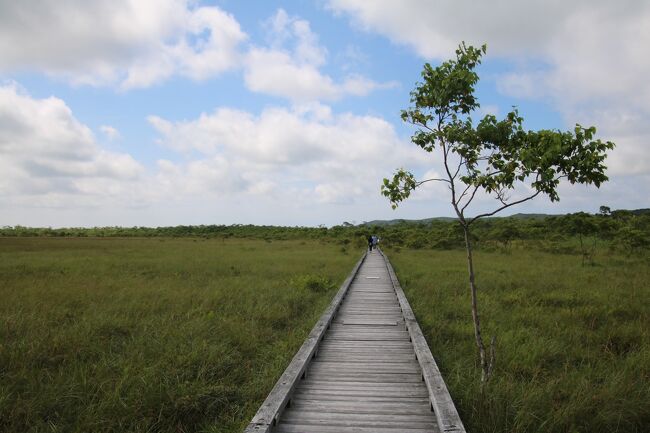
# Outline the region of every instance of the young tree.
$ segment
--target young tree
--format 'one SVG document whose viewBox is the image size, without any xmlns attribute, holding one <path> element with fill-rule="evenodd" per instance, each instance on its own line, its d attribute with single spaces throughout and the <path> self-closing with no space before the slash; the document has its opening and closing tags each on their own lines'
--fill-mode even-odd
<svg viewBox="0 0 650 433">
<path fill-rule="evenodd" d="M 573 236 L 577 235 L 579 240 L 580 249 L 582 257 L 582 266 L 584 267 L 586 261 L 593 265 L 593 255 L 595 251 L 597 239 L 596 234 L 598 233 L 599 227 L 595 218 L 584 212 L 572 213 L 561 218 L 560 223 L 564 225 L 569 235 Z M 590 247 L 587 243 L 587 238 L 591 236 L 592 238 L 592 243 Z"/>
<path fill-rule="evenodd" d="M 603 205 L 601 207 L 600 205 L 599 211 L 600 215 L 605 216 L 610 216 L 611 214 L 611 208 L 607 206 Z"/>
<path fill-rule="evenodd" d="M 606 151 L 614 147 L 613 143 L 594 139 L 596 128 L 577 125 L 573 131 L 544 130 L 526 131 L 523 127 L 523 119 L 514 107 L 501 121 L 489 113 L 475 125 L 470 115 L 480 106 L 473 92 L 479 78 L 474 70 L 486 52 L 486 45 L 477 48 L 461 43 L 456 52 L 456 58 L 445 62 L 434 68 L 428 63 L 423 66 L 422 79 L 411 93 L 411 107 L 401 113 L 402 120 L 419 127 L 412 137 L 413 142 L 427 152 L 438 152 L 445 172 L 440 178 L 418 179 L 410 172 L 402 168 L 397 170 L 391 180 L 383 179 L 382 194 L 389 198 L 394 208 L 422 184 L 433 181 L 445 183 L 449 187 L 451 205 L 464 232 L 471 297 L 471 307 L 476 344 L 479 352 L 483 383 L 492 375 L 494 360 L 494 336 L 491 343 L 489 359 L 482 337 L 477 300 L 477 287 L 472 256 L 471 225 L 479 219 L 490 216 L 510 207 L 530 200 L 541 194 L 546 195 L 553 201 L 559 201 L 557 189 L 562 178 L 574 183 L 599 185 L 607 180 L 604 162 Z M 494 210 L 468 217 L 469 207 L 478 194 L 487 194 L 498 200 Z M 520 196 L 515 188 L 526 185 L 526 193 Z"/>
</svg>

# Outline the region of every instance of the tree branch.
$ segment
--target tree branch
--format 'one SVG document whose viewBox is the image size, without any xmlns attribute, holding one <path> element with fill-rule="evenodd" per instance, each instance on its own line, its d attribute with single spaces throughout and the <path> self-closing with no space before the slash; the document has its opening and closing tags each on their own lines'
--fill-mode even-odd
<svg viewBox="0 0 650 433">
<path fill-rule="evenodd" d="M 466 225 L 465 219 L 462 211 L 458 207 L 458 200 L 456 196 L 455 183 L 455 177 L 451 175 L 451 172 L 449 168 L 448 157 L 448 151 L 445 142 L 441 139 L 441 145 L 443 149 L 444 161 L 445 169 L 449 179 L 449 185 L 451 193 L 451 203 L 455 210 L 459 220 L 462 225 Z"/>
<path fill-rule="evenodd" d="M 430 178 L 432 179 L 428 179 L 416 182 L 415 188 L 416 187 L 418 187 L 423 184 L 429 182 L 434 181 L 450 183 L 450 181 L 446 179 L 436 178 Z"/>
<path fill-rule="evenodd" d="M 459 204 L 460 203 L 465 195 L 466 195 L 469 189 L 473 186 L 475 185 L 471 184 L 468 184 L 467 186 L 460 195 L 458 199 Z"/>
<path fill-rule="evenodd" d="M 492 212 L 481 214 L 470 219 L 468 225 L 480 218 L 491 216 L 507 208 L 530 200 L 538 195 L 543 191 L 538 191 L 533 194 L 523 199 L 510 203 L 504 205 Z"/>
<path fill-rule="evenodd" d="M 467 207 L 473 200 L 476 194 L 480 187 L 477 185 L 476 185 L 470 197 L 465 204 L 461 209 L 461 211 L 465 212 L 464 211 Z"/>
<path fill-rule="evenodd" d="M 465 158 L 461 157 L 457 168 L 455 173 L 454 174 L 453 179 L 455 179 L 459 173 L 461 169 L 462 166 L 466 164 Z M 459 197 L 459 201 L 462 197 L 462 194 L 460 199 Z"/>
<path fill-rule="evenodd" d="M 506 197 L 506 190 L 507 189 L 503 188 L 497 192 L 497 198 L 503 205 L 507 205 L 508 204 L 507 201 L 509 198 L 510 197 Z"/>
<path fill-rule="evenodd" d="M 500 174 L 504 172 L 503 170 L 497 170 L 493 172 L 489 172 L 482 175 L 486 176 L 492 176 Z"/>
</svg>

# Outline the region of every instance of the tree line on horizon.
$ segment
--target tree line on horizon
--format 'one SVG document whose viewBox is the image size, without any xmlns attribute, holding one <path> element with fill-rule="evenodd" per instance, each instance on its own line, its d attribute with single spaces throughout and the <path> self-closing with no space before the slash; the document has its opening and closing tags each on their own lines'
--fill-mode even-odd
<svg viewBox="0 0 650 433">
<path fill-rule="evenodd" d="M 0 228 L 0 236 L 11 237 L 194 237 L 207 239 L 250 238 L 270 241 L 310 239 L 341 243 L 344 252 L 364 247 L 368 234 L 375 234 L 381 238 L 381 246 L 385 248 L 434 249 L 451 249 L 462 248 L 464 244 L 462 228 L 456 221 L 433 219 L 425 222 L 398 222 L 390 224 L 368 224 L 354 225 L 347 223 L 330 227 L 298 227 L 236 224 L 232 225 L 184 225 L 164 227 L 104 227 L 82 228 L 41 228 L 18 226 L 5 226 Z M 553 253 L 574 253 L 582 255 L 586 263 L 590 262 L 595 251 L 602 248 L 612 249 L 629 254 L 650 248 L 650 212 L 638 212 L 626 210 L 610 210 L 604 205 L 598 215 L 581 212 L 563 215 L 534 218 L 502 217 L 477 221 L 472 237 L 478 250 L 497 250 L 506 252 L 519 247 L 534 248 Z"/>
</svg>

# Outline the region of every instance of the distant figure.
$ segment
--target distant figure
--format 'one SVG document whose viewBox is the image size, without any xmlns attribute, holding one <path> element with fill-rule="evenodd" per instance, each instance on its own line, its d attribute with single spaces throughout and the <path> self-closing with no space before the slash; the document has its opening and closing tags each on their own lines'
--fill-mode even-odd
<svg viewBox="0 0 650 433">
<path fill-rule="evenodd" d="M 373 246 L 374 236 L 370 235 L 369 236 L 367 240 L 368 240 L 368 250 L 371 252 L 373 248 Z"/>
<path fill-rule="evenodd" d="M 379 240 L 378 236 L 374 235 L 372 237 L 372 246 L 375 250 L 377 247 L 377 243 L 378 245 Z"/>
</svg>

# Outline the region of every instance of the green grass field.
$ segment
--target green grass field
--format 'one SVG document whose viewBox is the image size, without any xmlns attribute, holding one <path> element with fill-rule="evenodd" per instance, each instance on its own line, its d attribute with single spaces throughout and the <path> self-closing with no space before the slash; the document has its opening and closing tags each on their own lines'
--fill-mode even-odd
<svg viewBox="0 0 650 433">
<path fill-rule="evenodd" d="M 465 424 L 469 432 L 650 432 L 650 259 L 603 255 L 596 257 L 596 266 L 581 266 L 581 258 L 574 255 L 558 255 L 514 249 L 510 254 L 481 252 L 476 255 L 477 279 L 485 340 L 489 341 L 491 335 L 497 335 L 497 366 L 495 376 L 481 394 L 479 361 L 474 342 L 465 256 L 464 251 L 402 250 L 388 253 L 441 369 Z"/>
<path fill-rule="evenodd" d="M 247 424 L 361 254 L 343 254 L 338 246 L 311 241 L 284 241 L 176 239 L 93 239 L 1 238 L 0 249 L 0 432 L 238 432 Z"/>
<path fill-rule="evenodd" d="M 281 241 L 172 238 L 133 239 L 49 238 L 0 238 L 0 432 L 238 432 L 247 424 L 362 252 L 344 253 L 339 245 L 314 241 Z M 497 371 L 491 383 L 481 393 L 470 313 L 463 251 L 404 250 L 388 252 L 448 384 L 469 432 L 643 432 L 650 426 L 650 272 L 649 259 L 600 254 L 594 266 L 582 266 L 579 256 L 527 251 L 518 246 L 509 253 L 478 251 L 476 260 L 485 334 L 498 336 Z"/>
</svg>

